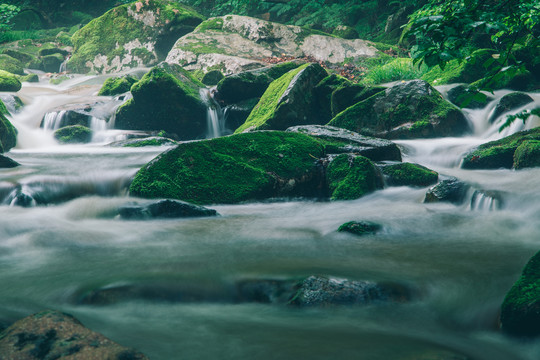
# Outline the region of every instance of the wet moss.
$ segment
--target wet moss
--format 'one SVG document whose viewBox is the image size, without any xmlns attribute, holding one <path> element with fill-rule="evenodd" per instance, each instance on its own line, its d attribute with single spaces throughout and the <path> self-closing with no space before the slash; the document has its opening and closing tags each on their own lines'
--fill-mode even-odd
<svg viewBox="0 0 540 360">
<path fill-rule="evenodd" d="M 129 75 L 118 77 L 113 77 L 106 79 L 103 85 L 98 94 L 98 96 L 111 96 L 127 92 L 131 89 L 132 85 L 136 83 L 139 79 Z"/>
<path fill-rule="evenodd" d="M 417 186 L 421 187 L 435 184 L 438 180 L 438 173 L 423 166 L 417 164 L 407 163 L 399 163 L 382 167 L 382 173 L 388 177 L 388 184 L 396 186 Z"/>
<path fill-rule="evenodd" d="M 0 91 L 8 91 L 15 92 L 20 90 L 22 86 L 22 85 L 18 78 L 13 74 L 6 71 L 0 70 Z"/>
<path fill-rule="evenodd" d="M 219 31 L 223 29 L 223 22 L 224 24 L 223 18 L 217 17 L 215 18 L 211 18 L 200 23 L 194 31 L 201 32 L 209 30 L 217 30 Z"/>
<path fill-rule="evenodd" d="M 331 200 L 350 200 L 357 199 L 383 186 L 382 179 L 378 170 L 370 160 L 362 156 L 357 156 L 346 154 L 342 154 L 333 159 L 329 165 L 326 173 Z"/>
<path fill-rule="evenodd" d="M 513 158 L 513 168 L 518 169 L 536 167 L 540 166 L 540 140 L 528 140 L 522 142 L 517 148 L 514 153 Z"/>
<path fill-rule="evenodd" d="M 54 132 L 54 136 L 57 141 L 63 144 L 84 143 L 89 143 L 92 137 L 92 130 L 87 127 L 80 125 L 73 125 L 61 128 Z"/>
</svg>

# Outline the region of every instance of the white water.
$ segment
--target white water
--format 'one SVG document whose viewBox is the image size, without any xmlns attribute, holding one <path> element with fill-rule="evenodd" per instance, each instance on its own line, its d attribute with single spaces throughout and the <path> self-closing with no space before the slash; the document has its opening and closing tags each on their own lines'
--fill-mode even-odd
<svg viewBox="0 0 540 360">
<path fill-rule="evenodd" d="M 214 138 L 219 137 L 224 135 L 225 131 L 225 122 L 224 113 L 219 104 L 213 99 L 212 94 L 213 89 L 201 88 L 200 93 L 201 98 L 207 106 L 207 127 L 206 138 Z"/>
<path fill-rule="evenodd" d="M 19 146 L 8 154 L 24 166 L 0 170 L 0 192 L 7 201 L 0 208 L 0 325 L 48 308 L 69 312 L 89 327 L 126 346 L 137 348 L 154 360 L 187 359 L 430 359 L 457 353 L 472 359 L 535 360 L 540 357 L 540 343 L 519 341 L 499 333 L 496 314 L 507 291 L 520 274 L 525 263 L 540 247 L 540 169 L 467 171 L 457 168 L 462 154 L 472 147 L 496 136 L 478 120 L 489 115 L 476 113 L 474 135 L 465 138 L 400 141 L 406 160 L 417 162 L 473 184 L 469 201 L 462 205 L 422 203 L 427 188 L 394 187 L 381 190 L 355 201 L 258 203 L 214 206 L 222 217 L 178 220 L 122 221 L 116 217 L 118 206 L 134 200 L 126 195 L 126 187 L 133 173 L 164 149 L 160 148 L 133 149 L 111 148 L 99 143 L 76 146 L 58 146 L 49 131 L 38 128 L 44 114 L 58 106 L 88 101 L 100 88 L 93 78 L 79 78 L 60 86 L 26 84 L 19 95 L 28 105 L 11 119 L 19 130 Z M 218 291 L 241 279 L 288 278 L 322 274 L 358 280 L 396 281 L 414 288 L 415 297 L 410 303 L 312 309 L 294 309 L 279 305 L 204 302 L 181 303 L 133 299 L 106 306 L 78 305 L 77 296 L 94 289 L 121 284 L 163 284 L 175 288 L 194 284 Z M 359 238 L 335 232 L 342 223 L 352 220 L 370 220 L 384 225 L 381 234 Z M 12 186 L 56 200 L 49 205 L 26 208 L 8 206 Z M 497 202 L 488 196 L 499 192 L 504 201 Z M 105 130 L 113 136 L 122 136 L 120 131 Z"/>
</svg>

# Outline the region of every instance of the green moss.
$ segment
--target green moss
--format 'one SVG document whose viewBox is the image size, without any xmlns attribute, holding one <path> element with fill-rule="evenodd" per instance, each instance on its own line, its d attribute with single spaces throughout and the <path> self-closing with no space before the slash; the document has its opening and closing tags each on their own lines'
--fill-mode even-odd
<svg viewBox="0 0 540 360">
<path fill-rule="evenodd" d="M 60 84 L 65 81 L 71 79 L 69 76 L 65 75 L 59 75 L 61 76 L 56 76 L 51 78 L 49 81 L 50 84 L 56 85 Z"/>
<path fill-rule="evenodd" d="M 273 116 L 275 110 L 283 94 L 284 94 L 293 78 L 301 71 L 309 66 L 309 64 L 305 64 L 296 69 L 290 71 L 271 83 L 256 106 L 251 113 L 245 123 L 238 128 L 234 133 L 241 133 L 249 128 L 260 129 L 264 129 L 267 121 L 269 119 Z"/>
<path fill-rule="evenodd" d="M 34 83 L 39 82 L 39 76 L 36 74 L 32 73 L 24 76 L 18 76 L 19 81 L 24 82 L 29 82 Z"/>
<path fill-rule="evenodd" d="M 362 156 L 354 156 L 347 154 L 342 154 L 333 159 L 327 169 L 327 179 L 330 192 L 330 196 L 332 200 L 350 200 L 357 199 L 377 189 L 382 188 L 382 180 L 378 171 L 372 162 L 368 159 Z"/>
<path fill-rule="evenodd" d="M 124 93 L 129 91 L 133 85 L 139 80 L 135 77 L 128 75 L 118 77 L 113 77 L 106 79 L 97 96 L 111 96 Z"/>
<path fill-rule="evenodd" d="M 331 93 L 331 108 L 332 116 L 335 117 L 335 116 L 349 107 L 370 97 L 386 89 L 384 87 L 376 86 L 367 86 L 360 84 L 352 84 L 349 82 L 345 82 Z"/>
<path fill-rule="evenodd" d="M 123 147 L 137 147 L 158 146 L 162 146 L 166 145 L 169 146 L 175 143 L 173 140 L 167 138 L 161 137 L 154 137 L 152 138 L 130 141 L 123 145 Z"/>
<path fill-rule="evenodd" d="M 211 18 L 205 21 L 198 25 L 195 31 L 202 32 L 208 30 L 217 30 L 219 31 L 223 29 L 223 18 L 217 17 L 215 18 Z"/>
<path fill-rule="evenodd" d="M 66 126 L 55 131 L 54 136 L 56 140 L 63 144 L 81 143 L 85 143 L 90 142 L 92 136 L 92 130 L 87 127 L 79 125 L 74 125 L 70 126 Z"/>
<path fill-rule="evenodd" d="M 540 140 L 528 140 L 522 142 L 517 148 L 514 153 L 513 158 L 513 165 L 515 169 L 520 169 L 525 168 L 536 167 L 540 166 Z"/>
<path fill-rule="evenodd" d="M 0 152 L 7 152 L 12 148 L 16 146 L 17 138 L 17 131 L 15 127 L 11 123 L 3 114 L 0 114 Z"/>
<path fill-rule="evenodd" d="M 210 70 L 202 77 L 201 82 L 208 86 L 214 86 L 218 84 L 220 80 L 222 80 L 224 77 L 223 73 L 219 70 Z"/>
<path fill-rule="evenodd" d="M 434 184 L 438 181 L 438 173 L 420 165 L 409 163 L 399 163 L 394 165 L 384 166 L 382 169 L 383 174 L 387 176 L 389 184 L 396 186 L 426 186 Z"/>
<path fill-rule="evenodd" d="M 315 170 L 315 158 L 322 156 L 322 148 L 318 142 L 307 135 L 281 132 L 255 132 L 196 142 L 183 143 L 176 148 L 161 155 L 138 172 L 130 187 L 130 193 L 137 196 L 159 198 L 168 197 L 199 204 L 220 203 L 233 203 L 276 196 L 280 193 L 277 184 L 284 180 L 302 178 Z"/>
<path fill-rule="evenodd" d="M 0 70 L 3 70 L 13 74 L 21 75 L 25 75 L 24 74 L 23 64 L 18 60 L 8 55 L 4 54 L 0 54 Z"/>
<path fill-rule="evenodd" d="M 0 115 L 10 115 L 10 114 L 7 108 L 1 99 L 0 100 Z"/>
<path fill-rule="evenodd" d="M 13 74 L 6 71 L 0 70 L 0 91 L 11 91 L 15 92 L 20 90 L 22 86 L 22 85 L 17 76 L 13 75 Z"/>
</svg>

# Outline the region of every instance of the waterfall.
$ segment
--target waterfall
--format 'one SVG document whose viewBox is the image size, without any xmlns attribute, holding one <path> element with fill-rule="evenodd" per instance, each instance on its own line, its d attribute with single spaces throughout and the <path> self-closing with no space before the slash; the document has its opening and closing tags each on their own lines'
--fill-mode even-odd
<svg viewBox="0 0 540 360">
<path fill-rule="evenodd" d="M 67 62 L 69 61 L 70 57 L 69 55 L 60 65 L 59 69 L 59 73 L 62 73 L 67 72 Z"/>
<path fill-rule="evenodd" d="M 60 128 L 62 124 L 62 122 L 67 111 L 63 110 L 56 112 L 50 112 L 45 114 L 43 120 L 43 125 L 42 127 L 46 130 L 56 130 Z"/>
<path fill-rule="evenodd" d="M 476 190 L 473 194 L 470 201 L 469 210 L 476 211 L 493 211 L 501 209 L 501 201 L 496 194 L 490 194 L 489 192 L 485 192 Z"/>
<path fill-rule="evenodd" d="M 220 106 L 214 99 L 211 92 L 215 91 L 215 88 L 210 89 L 204 88 L 200 88 L 200 94 L 201 98 L 207 106 L 207 129 L 206 138 L 214 138 L 222 136 L 224 132 L 224 113 Z"/>
</svg>

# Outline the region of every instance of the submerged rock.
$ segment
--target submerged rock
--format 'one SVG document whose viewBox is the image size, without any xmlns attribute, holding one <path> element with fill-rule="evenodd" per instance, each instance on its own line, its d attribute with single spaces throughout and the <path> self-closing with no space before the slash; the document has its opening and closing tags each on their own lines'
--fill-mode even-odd
<svg viewBox="0 0 540 360">
<path fill-rule="evenodd" d="M 332 159 L 326 170 L 326 176 L 331 200 L 350 200 L 357 199 L 367 194 L 383 187 L 383 182 L 381 174 L 375 165 L 366 157 L 347 154 L 342 154 Z"/>
<path fill-rule="evenodd" d="M 450 202 L 455 204 L 459 204 L 463 202 L 468 191 L 470 186 L 456 178 L 449 178 L 441 181 L 436 185 L 428 190 L 425 197 L 424 201 L 425 203 L 446 202 Z"/>
<path fill-rule="evenodd" d="M 0 353 L 4 359 L 26 359 L 30 360 L 47 359 L 56 359 L 65 358 L 85 360 L 98 359 L 120 359 L 147 360 L 148 358 L 138 351 L 121 346 L 100 334 L 92 331 L 85 327 L 76 319 L 70 315 L 56 311 L 45 311 L 27 317 L 16 322 L 0 334 Z"/>
<path fill-rule="evenodd" d="M 399 164 L 384 165 L 380 166 L 385 177 L 386 175 L 387 183 L 392 186 L 416 186 L 423 187 L 437 183 L 438 179 L 438 173 L 423 166 L 411 163 L 397 163 Z"/>
<path fill-rule="evenodd" d="M 132 86 L 131 91 L 133 98 L 117 109 L 115 124 L 116 129 L 152 131 L 164 131 L 174 134 L 181 140 L 189 140 L 204 137 L 206 130 L 207 107 L 200 97 L 199 89 L 205 86 L 178 65 L 162 63 L 153 68 L 138 82 Z"/>
<path fill-rule="evenodd" d="M 312 90 L 317 84 L 327 76 L 326 71 L 318 64 L 306 64 L 288 72 L 270 84 L 258 103 L 249 116 L 245 123 L 236 130 L 235 133 L 258 130 L 284 130 L 291 126 L 307 124 L 323 124 L 328 120 L 320 117 L 319 105 L 315 100 Z"/>
<path fill-rule="evenodd" d="M 501 314 L 500 318 L 502 330 L 510 334 L 518 336 L 536 336 L 540 335 L 540 251 L 532 257 L 524 268 L 521 276 L 506 295 L 501 308 Z"/>
<path fill-rule="evenodd" d="M 382 227 L 381 225 L 375 223 L 364 221 L 351 221 L 341 225 L 338 229 L 338 232 L 347 232 L 356 235 L 360 236 L 377 233 Z"/>
<path fill-rule="evenodd" d="M 120 217 L 124 219 L 138 219 L 161 218 L 174 218 L 197 217 L 201 217 L 218 216 L 217 211 L 200 206 L 195 205 L 184 202 L 171 200 L 162 200 L 154 203 L 141 205 L 137 203 L 129 203 L 119 208 Z"/>
<path fill-rule="evenodd" d="M 364 100 L 350 107 L 333 118 L 328 125 L 344 128 L 367 135 L 392 139 L 403 138 L 427 138 L 447 136 L 459 136 L 470 130 L 467 120 L 458 108 L 443 99 L 440 93 L 423 80 L 413 80 L 406 82 L 399 83 Z"/>
<path fill-rule="evenodd" d="M 175 41 L 180 37 L 190 32 L 202 21 L 203 17 L 192 9 L 173 1 L 159 0 L 145 0 L 131 3 L 114 8 L 98 18 L 93 20 L 74 34 L 72 40 L 74 47 L 74 52 L 67 65 L 72 72 L 85 73 L 92 71 L 100 73 L 118 72 L 129 68 L 155 65 L 158 61 L 163 60 Z"/>
<path fill-rule="evenodd" d="M 92 130 L 87 127 L 79 125 L 73 125 L 60 128 L 54 132 L 54 138 L 59 142 L 63 144 L 67 144 L 86 143 L 90 142 L 92 138 Z"/>
</svg>

